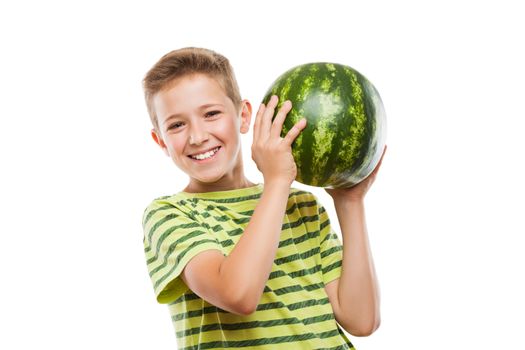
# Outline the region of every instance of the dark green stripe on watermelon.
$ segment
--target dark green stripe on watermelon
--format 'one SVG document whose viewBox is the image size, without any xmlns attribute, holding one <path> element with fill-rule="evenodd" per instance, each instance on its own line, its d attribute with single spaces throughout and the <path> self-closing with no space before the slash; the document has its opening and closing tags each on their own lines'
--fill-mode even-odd
<svg viewBox="0 0 525 350">
<path fill-rule="evenodd" d="M 331 179 L 326 179 L 324 183 L 329 183 L 335 186 L 340 186 L 346 183 L 351 174 L 360 175 L 359 169 L 370 150 L 371 142 L 369 135 L 373 135 L 374 124 L 375 122 L 374 118 L 366 118 L 370 115 L 370 100 L 369 96 L 365 91 L 365 82 L 360 74 L 345 67 L 339 67 L 347 73 L 343 75 L 345 79 L 341 83 L 344 87 L 344 91 L 351 91 L 352 93 L 347 95 L 348 103 L 348 107 L 342 120 L 346 121 L 342 125 L 347 128 L 347 136 L 341 136 L 345 139 L 341 147 L 341 151 L 337 153 L 338 158 L 336 168 L 333 170 Z"/>
</svg>

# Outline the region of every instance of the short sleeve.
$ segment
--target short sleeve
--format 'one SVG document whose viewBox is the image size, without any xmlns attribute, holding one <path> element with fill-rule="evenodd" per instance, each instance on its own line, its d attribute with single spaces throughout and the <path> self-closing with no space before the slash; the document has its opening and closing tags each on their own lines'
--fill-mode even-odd
<svg viewBox="0 0 525 350">
<path fill-rule="evenodd" d="M 342 268 L 343 252 L 343 247 L 337 234 L 332 230 L 328 214 L 323 206 L 318 201 L 318 208 L 320 228 L 320 244 L 321 266 L 323 281 L 325 285 L 334 280 L 340 277 Z"/>
<path fill-rule="evenodd" d="M 166 201 L 154 200 L 146 209 L 143 215 L 144 249 L 148 271 L 152 282 L 157 301 L 162 304 L 170 303 L 179 298 L 188 288 L 180 276 L 185 266 L 194 256 L 203 251 L 211 249 L 219 250 L 224 254 L 220 242 L 202 225 L 171 203 Z"/>
</svg>

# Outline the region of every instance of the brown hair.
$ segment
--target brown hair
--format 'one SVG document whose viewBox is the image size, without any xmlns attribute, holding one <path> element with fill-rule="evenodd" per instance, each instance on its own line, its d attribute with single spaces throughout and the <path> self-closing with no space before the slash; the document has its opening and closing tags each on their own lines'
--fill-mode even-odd
<svg viewBox="0 0 525 350">
<path fill-rule="evenodd" d="M 189 47 L 175 50 L 164 55 L 147 73 L 143 80 L 143 86 L 147 108 L 152 123 L 157 133 L 159 132 L 158 118 L 153 105 L 153 96 L 160 91 L 168 87 L 171 82 L 178 78 L 197 73 L 203 73 L 217 80 L 237 108 L 241 107 L 241 99 L 238 85 L 232 68 L 227 58 L 211 50 L 200 48 Z"/>
</svg>

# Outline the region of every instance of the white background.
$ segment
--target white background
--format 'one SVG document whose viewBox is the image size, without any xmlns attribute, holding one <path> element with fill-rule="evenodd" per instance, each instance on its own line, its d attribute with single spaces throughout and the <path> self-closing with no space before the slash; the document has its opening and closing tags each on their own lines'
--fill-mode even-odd
<svg viewBox="0 0 525 350">
<path fill-rule="evenodd" d="M 234 67 L 243 96 L 257 106 L 271 82 L 286 69 L 306 62 L 329 61 L 350 65 L 368 77 L 381 93 L 388 117 L 388 150 L 379 175 L 366 200 L 368 228 L 382 293 L 382 326 L 369 338 L 350 337 L 358 349 L 523 349 L 524 313 L 524 177 L 524 41 L 525 23 L 517 1 L 265 1 L 253 2 L 187 1 L 90 1 L 82 2 L 32 1 L 4 2 L 0 5 L 1 231 L 1 349 L 176 349 L 176 341 L 167 307 L 156 304 L 143 253 L 141 220 L 143 211 L 153 198 L 181 190 L 187 179 L 153 142 L 141 88 L 143 75 L 162 55 L 175 48 L 194 46 L 212 48 L 228 57 Z M 246 171 L 252 181 L 263 180 L 250 158 L 251 132 L 244 140 Z M 339 230 L 332 202 L 322 189 L 310 188 L 327 207 L 335 230 Z"/>
</svg>

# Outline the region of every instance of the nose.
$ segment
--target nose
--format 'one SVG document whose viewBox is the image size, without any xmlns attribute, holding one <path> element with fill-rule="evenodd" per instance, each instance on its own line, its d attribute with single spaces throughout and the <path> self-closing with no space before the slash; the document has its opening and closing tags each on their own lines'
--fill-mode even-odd
<svg viewBox="0 0 525 350">
<path fill-rule="evenodd" d="M 205 127 L 201 121 L 193 123 L 193 124 L 191 128 L 189 139 L 189 143 L 192 145 L 197 145 L 197 146 L 203 143 L 208 140 L 208 133 Z"/>
</svg>

